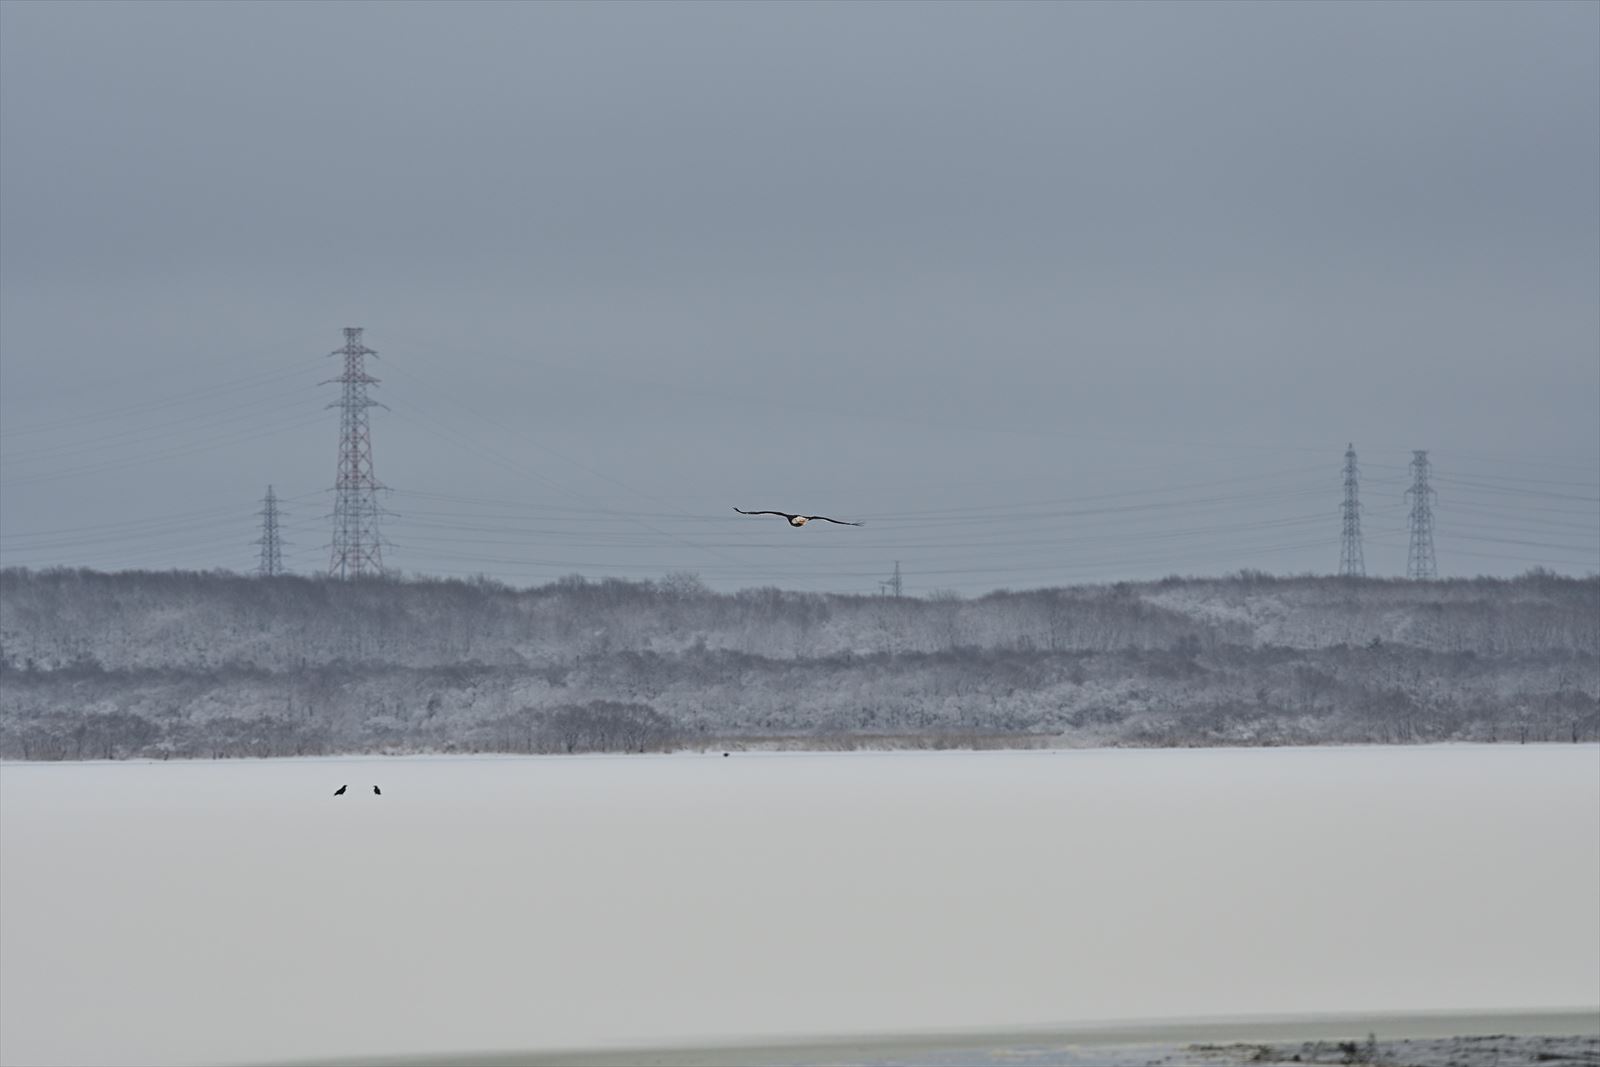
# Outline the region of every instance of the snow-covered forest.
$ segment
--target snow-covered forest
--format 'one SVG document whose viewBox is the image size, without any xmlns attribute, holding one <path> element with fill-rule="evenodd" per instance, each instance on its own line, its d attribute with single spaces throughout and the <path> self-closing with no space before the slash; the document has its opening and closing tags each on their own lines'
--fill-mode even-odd
<svg viewBox="0 0 1600 1067">
<path fill-rule="evenodd" d="M 266 579 L 224 573 L 0 570 L 0 757 L 35 759 L 250 756 L 416 751 L 571 751 L 784 744 L 810 747 L 1293 744 L 1352 742 L 1594 740 L 1600 737 L 1600 581 L 1534 572 L 1517 579 L 1425 582 L 1236 576 L 920 598 L 825 595 L 761 588 L 719 595 L 688 573 L 645 582 L 572 578 L 524 591 L 487 581 Z"/>
</svg>

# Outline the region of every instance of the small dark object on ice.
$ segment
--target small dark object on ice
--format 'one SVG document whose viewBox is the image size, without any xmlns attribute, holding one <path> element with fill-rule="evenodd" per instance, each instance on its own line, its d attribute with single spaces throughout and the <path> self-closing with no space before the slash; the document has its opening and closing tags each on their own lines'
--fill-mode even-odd
<svg viewBox="0 0 1600 1067">
<path fill-rule="evenodd" d="M 381 795 L 381 791 L 378 786 L 374 785 L 373 788 L 373 793 L 376 795 Z"/>
<path fill-rule="evenodd" d="M 347 788 L 347 784 L 340 786 L 333 795 L 338 796 L 344 794 Z"/>
</svg>

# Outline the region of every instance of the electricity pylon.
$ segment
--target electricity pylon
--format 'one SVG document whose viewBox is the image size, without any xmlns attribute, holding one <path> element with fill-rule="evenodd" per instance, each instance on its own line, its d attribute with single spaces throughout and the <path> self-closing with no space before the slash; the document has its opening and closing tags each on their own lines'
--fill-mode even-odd
<svg viewBox="0 0 1600 1067">
<path fill-rule="evenodd" d="M 343 388 L 341 400 L 327 406 L 341 409 L 339 450 L 329 575 L 340 578 L 383 575 L 383 566 L 378 521 L 381 511 L 376 494 L 384 487 L 375 479 L 367 408 L 386 406 L 367 397 L 367 386 L 380 384 L 378 379 L 365 372 L 364 357 L 377 354 L 361 342 L 362 328 L 345 327 L 346 346 L 329 354 L 344 357 L 343 375 L 323 383 L 339 382 Z"/>
<path fill-rule="evenodd" d="M 1434 552 L 1432 503 L 1437 494 L 1428 483 L 1429 467 L 1427 450 L 1414 450 L 1412 464 L 1413 484 L 1405 493 L 1411 499 L 1410 534 L 1407 569 L 1407 578 L 1430 580 L 1438 578 Z"/>
<path fill-rule="evenodd" d="M 1364 557 L 1359 514 L 1357 454 L 1350 443 L 1345 454 L 1344 481 L 1344 497 L 1342 506 L 1343 520 L 1339 574 L 1343 577 L 1365 577 Z"/>
<path fill-rule="evenodd" d="M 903 595 L 903 584 L 900 563 L 897 559 L 895 563 L 893 575 L 890 579 L 880 581 L 880 595 L 888 594 L 898 598 Z"/>
<path fill-rule="evenodd" d="M 273 577 L 284 573 L 281 553 L 282 543 L 279 533 L 279 523 L 280 513 L 273 487 L 269 484 L 260 514 L 262 518 L 262 535 L 257 543 L 260 547 L 260 558 L 258 574 L 263 577 Z"/>
</svg>

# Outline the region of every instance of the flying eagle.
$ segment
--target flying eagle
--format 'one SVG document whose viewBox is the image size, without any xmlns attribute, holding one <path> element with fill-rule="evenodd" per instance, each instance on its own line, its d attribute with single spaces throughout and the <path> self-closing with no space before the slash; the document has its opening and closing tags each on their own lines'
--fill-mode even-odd
<svg viewBox="0 0 1600 1067">
<path fill-rule="evenodd" d="M 347 784 L 341 786 L 335 791 L 334 795 L 336 796 L 344 794 L 347 788 Z"/>
<path fill-rule="evenodd" d="M 734 507 L 735 512 L 746 515 L 775 515 L 784 517 L 792 527 L 801 527 L 813 520 L 830 522 L 842 525 L 861 526 L 865 524 L 858 522 L 848 522 L 818 515 L 803 515 L 786 513 L 779 511 L 747 511 Z"/>
</svg>

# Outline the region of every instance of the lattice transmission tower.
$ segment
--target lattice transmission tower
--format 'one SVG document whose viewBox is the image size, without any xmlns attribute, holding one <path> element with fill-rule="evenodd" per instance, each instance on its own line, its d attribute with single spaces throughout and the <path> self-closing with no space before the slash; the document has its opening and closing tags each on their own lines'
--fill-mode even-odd
<svg viewBox="0 0 1600 1067">
<path fill-rule="evenodd" d="M 903 579 L 899 560 L 895 561 L 893 574 L 890 578 L 879 582 L 880 588 L 880 595 L 889 595 L 898 598 L 903 596 Z"/>
<path fill-rule="evenodd" d="M 365 371 L 364 357 L 377 354 L 362 343 L 362 327 L 345 327 L 345 346 L 329 354 L 343 357 L 343 375 L 320 384 L 341 383 L 341 400 L 328 406 L 341 408 L 340 438 L 329 574 L 339 578 L 383 575 L 383 567 L 378 520 L 382 513 L 377 494 L 384 487 L 375 478 L 367 408 L 386 406 L 368 397 L 367 388 L 380 382 Z"/>
<path fill-rule="evenodd" d="M 1344 470 L 1344 496 L 1342 506 L 1343 519 L 1339 573 L 1341 577 L 1365 577 L 1364 557 L 1359 514 L 1357 455 L 1351 442 L 1347 447 Z"/>
<path fill-rule="evenodd" d="M 1414 450 L 1412 464 L 1413 484 L 1404 494 L 1411 499 L 1409 551 L 1406 576 L 1411 579 L 1437 579 L 1437 571 L 1434 553 L 1432 503 L 1436 493 L 1428 483 L 1429 469 L 1427 450 Z"/>
<path fill-rule="evenodd" d="M 279 532 L 280 511 L 273 487 L 269 484 L 260 514 L 262 518 L 262 537 L 256 542 L 260 547 L 260 558 L 258 574 L 263 577 L 279 576 L 285 573 L 282 561 L 282 543 Z"/>
</svg>

